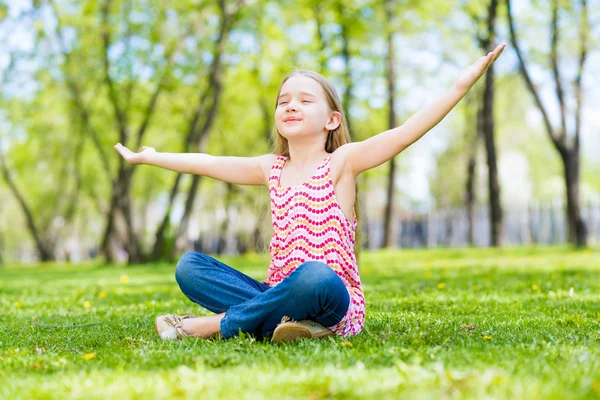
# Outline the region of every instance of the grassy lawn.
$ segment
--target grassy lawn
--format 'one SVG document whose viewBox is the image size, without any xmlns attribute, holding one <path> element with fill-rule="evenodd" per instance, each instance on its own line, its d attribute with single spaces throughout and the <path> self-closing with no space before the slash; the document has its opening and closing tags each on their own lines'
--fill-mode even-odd
<svg viewBox="0 0 600 400">
<path fill-rule="evenodd" d="M 57 265 L 0 268 L 0 398 L 233 398 L 435 398 L 510 398 L 515 399 L 600 398 L 600 250 L 572 251 L 566 248 L 523 248 L 496 250 L 482 249 L 363 252 L 360 269 L 367 302 L 367 317 L 364 332 L 352 338 L 330 337 L 323 340 L 306 340 L 278 346 L 245 335 L 228 340 L 189 339 L 165 343 L 156 336 L 153 325 L 154 316 L 166 313 L 212 315 L 182 295 L 174 279 L 174 265 L 133 266 Z M 259 280 L 266 277 L 267 255 L 219 259 Z"/>
</svg>

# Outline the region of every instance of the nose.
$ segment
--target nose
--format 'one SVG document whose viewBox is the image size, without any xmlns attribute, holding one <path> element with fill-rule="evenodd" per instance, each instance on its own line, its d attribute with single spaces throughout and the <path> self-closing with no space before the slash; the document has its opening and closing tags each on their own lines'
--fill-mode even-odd
<svg viewBox="0 0 600 400">
<path fill-rule="evenodd" d="M 286 106 L 286 111 L 291 110 L 297 110 L 296 100 L 292 99 L 291 99 Z"/>
</svg>

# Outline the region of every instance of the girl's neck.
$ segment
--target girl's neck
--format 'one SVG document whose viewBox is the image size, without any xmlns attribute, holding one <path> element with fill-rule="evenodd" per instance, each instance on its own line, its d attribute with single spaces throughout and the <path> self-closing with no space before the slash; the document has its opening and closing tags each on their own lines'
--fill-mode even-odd
<svg viewBox="0 0 600 400">
<path fill-rule="evenodd" d="M 324 143 L 317 143 L 305 146 L 295 146 L 289 145 L 289 159 L 288 164 L 292 163 L 291 164 L 300 169 L 306 166 L 311 166 L 321 162 L 329 153 L 326 152 L 324 148 Z"/>
</svg>

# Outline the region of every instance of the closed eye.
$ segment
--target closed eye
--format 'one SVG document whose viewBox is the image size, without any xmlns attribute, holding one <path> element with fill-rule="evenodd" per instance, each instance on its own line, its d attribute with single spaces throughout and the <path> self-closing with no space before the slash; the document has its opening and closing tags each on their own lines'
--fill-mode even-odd
<svg viewBox="0 0 600 400">
<path fill-rule="evenodd" d="M 307 100 L 303 100 L 302 103 L 312 103 L 312 102 Z M 279 104 L 280 106 L 283 105 L 287 104 L 287 102 L 280 102 Z"/>
</svg>

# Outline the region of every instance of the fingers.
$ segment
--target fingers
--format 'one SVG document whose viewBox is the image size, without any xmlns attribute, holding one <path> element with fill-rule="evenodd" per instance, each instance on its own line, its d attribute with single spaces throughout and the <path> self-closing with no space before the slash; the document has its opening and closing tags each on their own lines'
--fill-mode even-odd
<svg viewBox="0 0 600 400">
<path fill-rule="evenodd" d="M 119 143 L 117 143 L 114 147 L 124 159 L 128 161 L 131 156 L 133 153 L 126 147 Z"/>
<path fill-rule="evenodd" d="M 114 147 L 118 152 L 122 154 L 126 154 L 133 153 L 132 151 L 127 148 L 127 147 L 122 145 L 121 143 L 117 143 Z"/>
<path fill-rule="evenodd" d="M 501 43 L 503 44 L 498 45 L 493 51 L 488 53 L 486 57 L 487 58 L 489 58 L 492 62 L 496 60 L 500 55 L 506 46 L 506 43 Z"/>
<path fill-rule="evenodd" d="M 493 59 L 495 61 L 500 55 L 506 47 L 508 45 L 505 43 L 501 43 L 503 44 L 498 45 L 494 51 L 495 55 Z"/>
<path fill-rule="evenodd" d="M 503 44 L 498 45 L 493 51 L 488 53 L 486 56 L 482 57 L 485 63 L 485 68 L 487 68 L 496 60 L 497 60 L 500 55 L 506 46 L 506 43 L 501 43 Z"/>
<path fill-rule="evenodd" d="M 124 146 L 120 143 L 117 143 L 114 147 L 115 149 L 121 153 L 122 153 L 127 150 L 128 150 L 128 148 Z"/>
</svg>

